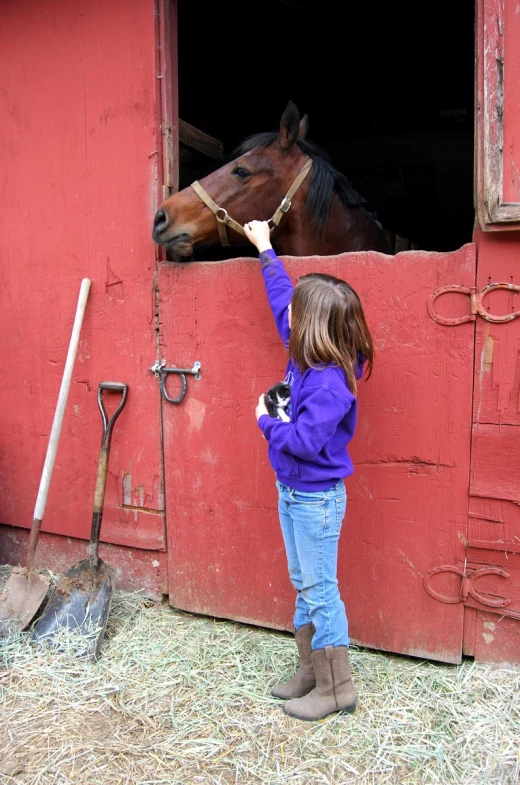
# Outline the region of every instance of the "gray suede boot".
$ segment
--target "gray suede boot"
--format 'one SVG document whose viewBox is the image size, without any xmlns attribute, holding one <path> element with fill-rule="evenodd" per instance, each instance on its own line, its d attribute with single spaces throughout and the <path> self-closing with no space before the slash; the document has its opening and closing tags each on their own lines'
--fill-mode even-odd
<svg viewBox="0 0 520 785">
<path fill-rule="evenodd" d="M 299 667 L 297 671 L 287 682 L 276 685 L 272 690 L 271 694 L 275 697 L 282 699 L 299 698 L 307 694 L 316 684 L 316 680 L 311 662 L 311 644 L 315 631 L 314 625 L 310 623 L 299 628 L 295 634 L 295 638 L 298 650 L 300 661 Z"/>
<path fill-rule="evenodd" d="M 335 647 L 328 646 L 311 652 L 311 660 L 316 679 L 316 687 L 303 697 L 298 699 L 288 701 L 283 708 L 288 715 L 304 720 L 317 720 L 337 711 L 351 713 L 355 711 L 356 703 L 356 693 L 351 679 L 349 661 L 348 647 L 344 646 Z"/>
</svg>

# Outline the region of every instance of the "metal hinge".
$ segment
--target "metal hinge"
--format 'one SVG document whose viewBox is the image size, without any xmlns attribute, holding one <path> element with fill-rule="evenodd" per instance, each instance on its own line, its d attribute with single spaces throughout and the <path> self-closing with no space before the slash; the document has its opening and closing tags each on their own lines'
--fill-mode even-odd
<svg viewBox="0 0 520 785">
<path fill-rule="evenodd" d="M 491 291 L 502 289 L 508 290 L 515 293 L 520 293 L 520 286 L 509 283 L 491 283 L 478 292 L 476 287 L 466 287 L 458 285 L 451 285 L 442 287 L 433 292 L 429 297 L 428 302 L 428 311 L 431 318 L 438 323 L 443 325 L 454 326 L 470 321 L 475 321 L 477 315 L 489 322 L 501 323 L 510 321 L 520 316 L 520 310 L 501 316 L 488 313 L 483 306 L 483 300 Z M 457 318 L 441 317 L 434 309 L 434 303 L 437 298 L 445 293 L 455 293 L 468 295 L 470 299 L 470 313 Z"/>
<path fill-rule="evenodd" d="M 197 360 L 191 369 L 171 367 L 166 367 L 166 360 L 156 360 L 153 366 L 148 369 L 154 373 L 156 378 L 160 378 L 160 385 L 161 393 L 167 402 L 174 403 L 180 403 L 185 397 L 187 389 L 187 384 L 186 375 L 193 375 L 196 380 L 200 380 L 201 376 L 201 363 Z M 168 374 L 176 374 L 180 375 L 181 381 L 181 392 L 177 398 L 173 398 L 169 396 L 166 390 L 166 379 Z"/>
<path fill-rule="evenodd" d="M 476 569 L 470 572 L 465 572 L 462 568 L 452 565 L 444 565 L 431 569 L 425 576 L 423 582 L 424 588 L 429 595 L 440 602 L 451 604 L 466 602 L 469 597 L 484 606 L 495 608 L 505 608 L 513 601 L 509 598 L 499 597 L 491 597 L 478 591 L 475 586 L 475 582 L 482 577 L 486 575 L 497 575 L 506 579 L 510 577 L 508 573 L 497 567 L 485 567 Z M 430 583 L 433 576 L 441 573 L 453 573 L 461 577 L 461 586 L 459 594 L 454 596 L 446 596 L 435 590 L 431 587 Z"/>
</svg>

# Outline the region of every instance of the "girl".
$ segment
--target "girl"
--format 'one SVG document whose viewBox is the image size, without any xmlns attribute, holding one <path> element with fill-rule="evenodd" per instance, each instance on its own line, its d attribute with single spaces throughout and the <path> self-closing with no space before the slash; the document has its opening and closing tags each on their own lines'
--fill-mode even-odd
<svg viewBox="0 0 520 785">
<path fill-rule="evenodd" d="M 272 695 L 289 700 L 284 705 L 284 711 L 291 716 L 307 720 L 316 720 L 336 711 L 354 712 L 356 704 L 356 695 L 350 674 L 348 650 L 349 642 L 347 620 L 336 577 L 338 544 L 346 503 L 344 479 L 354 471 L 346 447 L 354 433 L 357 414 L 356 388 L 365 360 L 370 374 L 373 358 L 373 345 L 358 295 L 346 282 L 328 275 L 316 273 L 303 276 L 295 288 L 271 245 L 268 222 L 253 221 L 243 226 L 247 236 L 259 251 L 266 292 L 280 334 L 289 354 L 286 381 L 291 384 L 290 423 L 269 417 L 262 394 L 256 408 L 257 422 L 267 441 L 270 461 L 276 473 L 279 496 L 279 513 L 291 581 L 297 593 L 294 626 L 300 662 L 297 672 L 288 682 L 275 686 Z"/>
</svg>

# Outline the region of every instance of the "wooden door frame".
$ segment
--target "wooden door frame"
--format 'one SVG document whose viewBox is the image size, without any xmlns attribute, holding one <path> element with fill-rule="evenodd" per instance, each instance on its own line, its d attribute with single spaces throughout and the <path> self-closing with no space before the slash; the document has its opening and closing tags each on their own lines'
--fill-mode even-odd
<svg viewBox="0 0 520 785">
<path fill-rule="evenodd" d="M 514 51 L 514 42 L 520 40 L 520 17 L 505 0 L 476 0 L 476 58 L 475 123 L 476 161 L 474 182 L 476 211 L 481 228 L 485 231 L 519 230 L 520 221 L 520 200 L 508 201 L 505 194 L 505 164 L 506 146 L 510 151 L 511 160 L 520 153 L 517 142 L 508 137 L 507 123 L 508 109 L 504 94 L 507 84 L 520 80 L 520 55 Z M 504 59 L 507 49 L 507 65 Z"/>
<path fill-rule="evenodd" d="M 178 107 L 178 33 L 177 0 L 155 0 L 157 48 L 157 83 L 159 114 L 159 137 L 161 154 L 159 160 L 157 184 L 158 188 L 158 205 L 172 193 L 178 190 L 179 180 L 179 130 Z"/>
</svg>

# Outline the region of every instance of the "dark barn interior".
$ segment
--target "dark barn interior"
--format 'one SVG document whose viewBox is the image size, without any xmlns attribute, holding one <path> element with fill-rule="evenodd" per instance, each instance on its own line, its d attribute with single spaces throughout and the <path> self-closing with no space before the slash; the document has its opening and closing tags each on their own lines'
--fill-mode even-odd
<svg viewBox="0 0 520 785">
<path fill-rule="evenodd" d="M 451 251 L 472 240 L 474 216 L 473 202 L 474 110 L 474 0 L 439 1 L 430 6 L 403 3 L 367 5 L 324 0 L 318 3 L 307 0 L 271 0 L 246 4 L 233 0 L 202 5 L 178 0 L 179 59 L 179 115 L 182 120 L 223 143 L 224 157 L 230 158 L 236 145 L 251 134 L 276 129 L 288 99 L 293 100 L 302 114 L 310 115 L 309 137 L 327 151 L 335 167 L 348 176 L 383 225 L 397 234 L 396 250 L 412 248 L 435 251 Z M 219 167 L 222 162 L 181 144 L 180 187 Z M 214 251 L 207 258 L 217 258 Z"/>
</svg>

